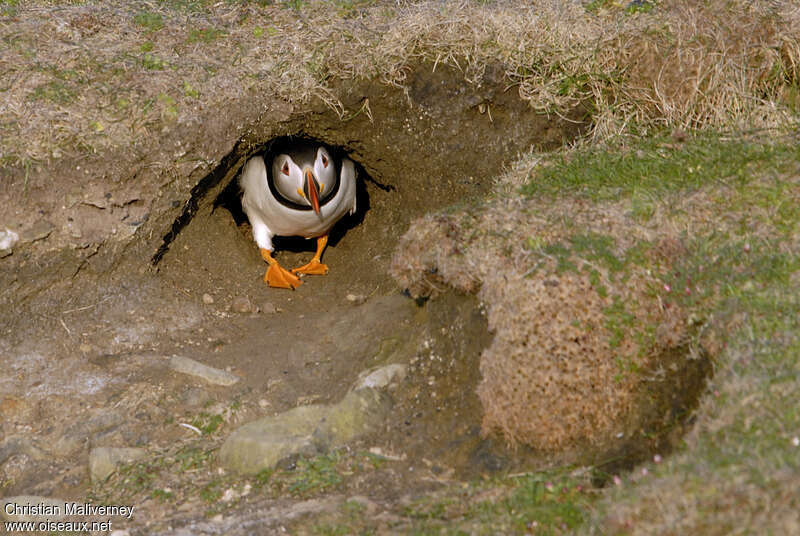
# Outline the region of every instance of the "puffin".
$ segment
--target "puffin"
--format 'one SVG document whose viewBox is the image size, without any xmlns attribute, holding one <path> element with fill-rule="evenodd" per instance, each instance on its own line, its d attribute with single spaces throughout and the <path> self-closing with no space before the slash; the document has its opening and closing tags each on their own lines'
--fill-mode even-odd
<svg viewBox="0 0 800 536">
<path fill-rule="evenodd" d="M 299 274 L 326 274 L 329 268 L 320 260 L 327 243 L 330 230 L 343 216 L 356 212 L 356 174 L 353 162 L 345 157 L 335 158 L 332 150 L 321 143 L 298 141 L 284 151 L 274 156 L 268 166 L 263 155 L 256 155 L 247 161 L 241 173 L 242 206 L 251 224 L 253 237 L 260 250 L 261 257 L 269 264 L 263 279 L 271 287 L 294 289 L 302 283 Z M 316 252 L 308 264 L 290 270 L 284 269 L 272 255 L 273 250 L 272 237 L 277 236 L 298 236 L 317 239 Z"/>
</svg>

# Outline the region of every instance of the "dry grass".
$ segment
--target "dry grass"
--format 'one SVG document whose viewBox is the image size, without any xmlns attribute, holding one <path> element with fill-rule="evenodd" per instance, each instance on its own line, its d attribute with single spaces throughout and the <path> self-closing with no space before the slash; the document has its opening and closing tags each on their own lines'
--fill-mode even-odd
<svg viewBox="0 0 800 536">
<path fill-rule="evenodd" d="M 297 2 L 292 3 L 187 1 L 75 3 L 21 0 L 3 3 L 0 18 L 0 88 L 1 168 L 49 164 L 64 156 L 78 156 L 118 148 L 143 147 L 182 128 L 195 128 L 256 92 L 279 96 L 300 112 L 316 97 L 339 109 L 330 85 L 337 79 L 378 79 L 387 84 L 403 86 L 409 66 L 421 61 L 459 65 L 468 80 L 476 80 L 488 63 L 505 65 L 508 87 L 544 113 L 559 114 L 582 102 L 590 112 L 595 139 L 633 128 L 644 129 L 665 125 L 774 127 L 788 121 L 787 111 L 797 107 L 800 12 L 791 2 L 669 2 L 646 13 L 629 14 L 621 9 L 590 10 L 580 2 L 491 3 Z"/>
</svg>

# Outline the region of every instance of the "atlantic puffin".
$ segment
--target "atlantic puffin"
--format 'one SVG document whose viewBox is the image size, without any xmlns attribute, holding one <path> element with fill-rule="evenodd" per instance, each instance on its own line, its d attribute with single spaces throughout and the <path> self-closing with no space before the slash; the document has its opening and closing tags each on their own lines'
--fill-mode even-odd
<svg viewBox="0 0 800 536">
<path fill-rule="evenodd" d="M 335 159 L 330 149 L 321 144 L 297 141 L 288 149 L 273 157 L 269 167 L 261 154 L 247 160 L 241 175 L 242 206 L 252 226 L 253 237 L 259 248 L 262 257 L 269 265 L 263 279 L 271 287 L 294 289 L 302 283 L 297 274 L 326 274 L 329 268 L 319 260 L 327 244 L 329 231 L 342 217 L 356 212 L 356 174 L 353 162 L 345 157 Z M 272 255 L 273 248 L 272 239 L 274 235 L 317 238 L 316 252 L 310 262 L 291 271 L 284 269 Z"/>
</svg>

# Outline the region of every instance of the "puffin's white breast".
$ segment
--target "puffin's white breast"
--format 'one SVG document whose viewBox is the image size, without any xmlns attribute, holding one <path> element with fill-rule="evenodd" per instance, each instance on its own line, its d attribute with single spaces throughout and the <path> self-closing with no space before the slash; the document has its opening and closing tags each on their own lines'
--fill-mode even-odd
<svg viewBox="0 0 800 536">
<path fill-rule="evenodd" d="M 329 231 L 334 224 L 346 214 L 354 211 L 356 199 L 355 171 L 353 162 L 346 158 L 342 159 L 339 188 L 335 195 L 320 207 L 320 214 L 316 214 L 313 210 L 297 210 L 283 204 L 273 196 L 268 185 L 265 163 L 262 156 L 255 156 L 248 161 L 243 170 L 241 182 L 243 193 L 242 201 L 245 211 L 251 217 L 251 212 L 259 217 L 272 233 L 281 236 L 300 236 L 308 238 L 320 236 Z"/>
</svg>

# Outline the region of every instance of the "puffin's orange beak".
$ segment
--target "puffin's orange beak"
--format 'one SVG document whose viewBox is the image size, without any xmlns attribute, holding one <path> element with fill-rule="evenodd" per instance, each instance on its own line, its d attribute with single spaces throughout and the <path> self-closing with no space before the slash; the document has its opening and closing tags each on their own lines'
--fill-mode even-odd
<svg viewBox="0 0 800 536">
<path fill-rule="evenodd" d="M 317 184 L 310 170 L 306 170 L 305 184 L 307 197 L 311 204 L 316 214 L 320 214 L 319 198 L 319 194 Z"/>
</svg>

